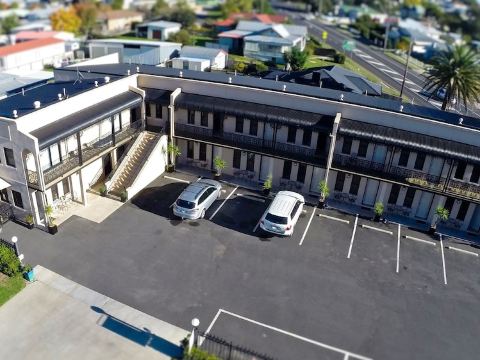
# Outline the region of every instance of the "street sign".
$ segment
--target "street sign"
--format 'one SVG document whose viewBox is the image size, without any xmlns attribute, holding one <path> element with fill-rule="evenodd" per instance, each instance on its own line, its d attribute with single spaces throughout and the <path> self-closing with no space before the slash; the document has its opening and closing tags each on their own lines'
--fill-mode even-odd
<svg viewBox="0 0 480 360">
<path fill-rule="evenodd" d="M 351 52 L 356 48 L 356 44 L 355 41 L 351 40 L 345 40 L 342 45 L 342 49 L 345 51 L 349 51 Z"/>
<path fill-rule="evenodd" d="M 328 34 L 328 32 L 327 31 L 323 31 L 322 34 L 322 38 L 323 40 L 327 40 Z"/>
</svg>

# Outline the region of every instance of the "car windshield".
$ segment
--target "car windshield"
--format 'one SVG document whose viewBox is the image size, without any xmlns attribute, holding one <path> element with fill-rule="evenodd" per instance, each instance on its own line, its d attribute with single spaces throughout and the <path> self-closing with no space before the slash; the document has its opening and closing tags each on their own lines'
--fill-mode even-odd
<svg viewBox="0 0 480 360">
<path fill-rule="evenodd" d="M 193 209 L 195 207 L 195 203 L 188 201 L 180 199 L 176 199 L 178 200 L 176 202 L 177 206 L 188 209 Z"/>
<path fill-rule="evenodd" d="M 272 213 L 267 213 L 266 217 L 265 218 L 267 221 L 278 224 L 282 224 L 284 225 L 288 224 L 288 219 L 287 217 L 283 217 L 271 214 Z"/>
</svg>

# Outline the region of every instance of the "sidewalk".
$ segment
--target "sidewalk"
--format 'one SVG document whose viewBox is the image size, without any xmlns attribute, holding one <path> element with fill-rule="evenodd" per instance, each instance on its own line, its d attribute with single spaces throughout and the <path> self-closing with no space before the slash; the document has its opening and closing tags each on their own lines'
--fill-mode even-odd
<svg viewBox="0 0 480 360">
<path fill-rule="evenodd" d="M 76 283 L 40 266 L 36 266 L 35 270 L 37 278 L 36 282 L 28 284 L 26 288 L 0 308 L 0 338 L 4 340 L 0 349 L 0 359 L 70 359 L 74 360 L 99 359 L 171 359 L 181 355 L 180 343 L 189 332 L 148 315 Z"/>
</svg>

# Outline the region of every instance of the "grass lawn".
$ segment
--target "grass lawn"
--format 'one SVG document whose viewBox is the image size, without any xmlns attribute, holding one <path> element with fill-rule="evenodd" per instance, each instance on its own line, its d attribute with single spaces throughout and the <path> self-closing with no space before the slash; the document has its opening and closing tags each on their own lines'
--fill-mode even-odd
<svg viewBox="0 0 480 360">
<path fill-rule="evenodd" d="M 411 69 L 421 74 L 425 72 L 426 70 L 426 65 L 418 60 L 411 57 L 409 63 L 409 69 Z M 385 55 L 400 63 L 404 65 L 406 64 L 406 59 L 403 57 L 393 52 L 385 52 Z"/>
<path fill-rule="evenodd" d="M 25 287 L 25 282 L 22 276 L 18 275 L 13 277 L 9 277 L 4 275 L 0 273 L 0 306 L 7 302 L 11 298 Z"/>
<path fill-rule="evenodd" d="M 195 46 L 204 46 L 206 42 L 213 42 L 214 40 L 214 38 L 209 36 L 201 35 L 191 35 L 191 38 Z"/>
</svg>

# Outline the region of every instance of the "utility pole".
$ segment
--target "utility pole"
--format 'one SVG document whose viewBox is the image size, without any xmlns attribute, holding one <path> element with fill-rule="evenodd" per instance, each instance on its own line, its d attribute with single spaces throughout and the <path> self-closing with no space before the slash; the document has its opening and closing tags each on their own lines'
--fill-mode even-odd
<svg viewBox="0 0 480 360">
<path fill-rule="evenodd" d="M 321 17 L 322 14 L 323 0 L 318 0 L 318 7 L 317 11 L 319 16 Z"/>
<path fill-rule="evenodd" d="M 388 41 L 390 29 L 391 24 L 388 21 L 386 25 L 386 30 L 384 42 L 383 52 L 385 53 L 385 52 L 387 48 Z"/>
<path fill-rule="evenodd" d="M 406 79 L 406 77 L 408 70 L 409 61 L 411 54 L 412 49 L 414 41 L 413 37 L 412 39 L 411 37 L 406 63 L 404 72 L 403 77 L 400 93 L 400 99 L 402 96 Z"/>
</svg>

